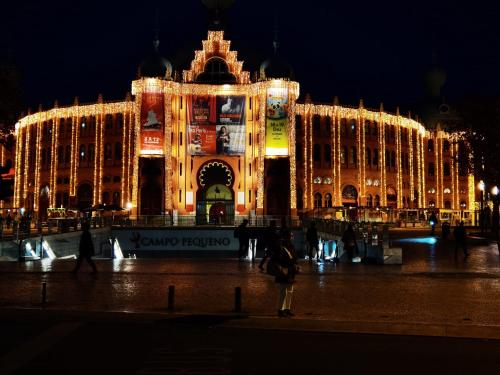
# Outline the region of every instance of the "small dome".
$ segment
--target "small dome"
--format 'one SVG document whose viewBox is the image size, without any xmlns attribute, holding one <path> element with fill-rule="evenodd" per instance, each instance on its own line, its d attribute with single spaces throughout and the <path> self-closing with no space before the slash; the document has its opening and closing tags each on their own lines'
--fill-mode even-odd
<svg viewBox="0 0 500 375">
<path fill-rule="evenodd" d="M 141 64 L 139 68 L 140 76 L 143 77 L 160 78 L 164 78 L 168 80 L 172 80 L 172 74 L 173 70 L 172 65 L 169 60 L 161 56 L 158 51 L 159 40 L 155 40 L 154 45 L 154 49 L 153 53 L 144 60 Z"/>
<path fill-rule="evenodd" d="M 259 80 L 275 79 L 293 79 L 294 74 L 292 69 L 290 65 L 276 54 L 274 56 L 266 60 L 261 64 L 260 69 Z"/>
</svg>

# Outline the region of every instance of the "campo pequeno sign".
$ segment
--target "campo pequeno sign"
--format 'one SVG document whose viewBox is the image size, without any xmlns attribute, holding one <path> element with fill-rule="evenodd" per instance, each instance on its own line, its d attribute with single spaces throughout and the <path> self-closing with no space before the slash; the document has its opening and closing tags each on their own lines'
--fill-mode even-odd
<svg viewBox="0 0 500 375">
<path fill-rule="evenodd" d="M 158 251 L 207 250 L 222 250 L 233 251 L 238 249 L 238 241 L 233 235 L 233 229 L 216 229 L 210 230 L 193 228 L 191 229 L 121 229 L 113 230 L 113 234 L 117 239 L 122 250 L 129 251 Z"/>
</svg>

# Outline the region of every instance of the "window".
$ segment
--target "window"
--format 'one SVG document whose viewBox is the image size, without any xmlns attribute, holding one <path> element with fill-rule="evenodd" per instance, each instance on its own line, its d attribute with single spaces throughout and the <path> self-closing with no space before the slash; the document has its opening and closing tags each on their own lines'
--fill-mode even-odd
<svg viewBox="0 0 500 375">
<path fill-rule="evenodd" d="M 341 119 L 340 128 L 340 135 L 344 137 L 347 136 L 347 123 L 346 119 Z"/>
<path fill-rule="evenodd" d="M 389 150 L 385 150 L 385 163 L 387 170 L 390 166 L 390 162 L 391 162 L 390 156 L 390 152 Z"/>
<path fill-rule="evenodd" d="M 314 144 L 313 149 L 313 160 L 316 162 L 320 162 L 321 156 L 321 149 L 319 144 Z"/>
<path fill-rule="evenodd" d="M 122 158 L 122 144 L 118 142 L 116 143 L 115 144 L 115 160 L 121 160 Z"/>
<path fill-rule="evenodd" d="M 355 147 L 351 147 L 350 159 L 351 159 L 350 161 L 353 166 L 356 166 L 357 164 L 357 149 Z"/>
<path fill-rule="evenodd" d="M 356 135 L 356 120 L 353 119 L 351 122 L 350 127 L 350 134 L 352 138 L 353 136 L 353 139 Z"/>
<path fill-rule="evenodd" d="M 371 151 L 369 147 L 367 147 L 365 152 L 366 154 L 366 166 L 371 167 Z"/>
<path fill-rule="evenodd" d="M 121 179 L 121 177 L 119 176 L 113 176 L 113 183 L 120 183 Z"/>
<path fill-rule="evenodd" d="M 102 199 L 102 203 L 106 205 L 110 203 L 110 193 L 106 191 L 104 193 L 103 191 Z"/>
<path fill-rule="evenodd" d="M 443 145 L 443 151 L 444 153 L 448 153 L 450 150 L 450 144 L 448 140 L 444 140 Z"/>
<path fill-rule="evenodd" d="M 320 116 L 316 114 L 315 116 L 314 114 L 312 121 L 313 119 L 313 135 L 315 136 L 319 136 L 320 134 Z"/>
<path fill-rule="evenodd" d="M 94 144 L 90 144 L 88 147 L 88 160 L 91 162 L 93 162 L 95 158 L 95 148 Z"/>
<path fill-rule="evenodd" d="M 302 161 L 302 152 L 303 154 L 302 144 L 300 143 L 296 143 L 296 153 L 295 151 L 296 160 L 300 162 Z"/>
<path fill-rule="evenodd" d="M 327 145 L 324 145 L 324 159 L 328 166 L 329 168 L 331 165 L 331 147 L 329 144 L 325 144 Z"/>
<path fill-rule="evenodd" d="M 332 206 L 332 195 L 330 193 L 326 193 L 328 194 L 325 194 L 325 199 L 324 206 L 328 208 L 331 208 Z"/>
<path fill-rule="evenodd" d="M 71 146 L 69 145 L 67 145 L 65 151 L 65 161 L 67 166 L 69 166 L 71 162 Z"/>
<path fill-rule="evenodd" d="M 113 204 L 117 206 L 120 206 L 120 192 L 115 191 L 113 194 Z"/>
<path fill-rule="evenodd" d="M 302 116 L 300 115 L 296 115 L 295 118 L 295 127 L 296 131 L 297 131 L 301 130 L 302 126 Z"/>
<path fill-rule="evenodd" d="M 347 148 L 346 146 L 342 146 L 341 148 L 340 157 L 340 161 L 342 166 L 345 167 L 347 166 Z"/>
<path fill-rule="evenodd" d="M 372 207 L 373 205 L 373 199 L 371 194 L 368 194 L 366 198 L 366 203 L 367 207 Z"/>
<path fill-rule="evenodd" d="M 434 143 L 432 139 L 429 139 L 428 142 L 428 152 L 433 152 L 434 150 Z"/>
<path fill-rule="evenodd" d="M 365 124 L 365 137 L 369 137 L 370 135 L 371 122 L 370 121 L 366 121 Z"/>
<path fill-rule="evenodd" d="M 375 207 L 380 207 L 380 199 L 379 195 L 375 195 Z"/>
<path fill-rule="evenodd" d="M 450 166 L 449 162 L 445 162 L 443 168 L 444 177 L 445 176 L 450 176 Z"/>
<path fill-rule="evenodd" d="M 64 150 L 63 146 L 59 146 L 57 152 L 57 161 L 59 166 L 61 166 L 63 164 L 64 158 Z"/>
<path fill-rule="evenodd" d="M 86 159 L 86 149 L 85 145 L 81 145 L 80 147 L 79 158 L 80 162 L 85 161 Z"/>
<path fill-rule="evenodd" d="M 376 122 L 373 123 L 372 132 L 372 136 L 376 137 L 378 133 L 378 123 Z"/>
<path fill-rule="evenodd" d="M 378 149 L 376 148 L 374 148 L 373 153 L 373 164 L 374 166 L 378 166 L 378 157 L 379 157 L 378 153 Z"/>
<path fill-rule="evenodd" d="M 327 116 L 324 118 L 325 134 L 330 135 L 331 133 L 331 118 L 328 116 Z"/>
<path fill-rule="evenodd" d="M 105 145 L 105 149 L 104 156 L 105 160 L 111 160 L 112 158 L 112 148 L 110 143 L 106 143 Z"/>
<path fill-rule="evenodd" d="M 314 207 L 317 208 L 321 208 L 322 206 L 322 197 L 320 193 L 319 192 L 314 194 Z"/>
<path fill-rule="evenodd" d="M 428 176 L 430 177 L 434 177 L 435 173 L 435 166 L 433 162 L 429 162 L 428 165 Z"/>
</svg>

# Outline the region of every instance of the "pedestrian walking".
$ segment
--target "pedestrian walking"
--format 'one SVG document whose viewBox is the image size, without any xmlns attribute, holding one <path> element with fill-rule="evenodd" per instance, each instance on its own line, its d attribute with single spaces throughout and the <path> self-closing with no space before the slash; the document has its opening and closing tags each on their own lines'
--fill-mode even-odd
<svg viewBox="0 0 500 375">
<path fill-rule="evenodd" d="M 86 260 L 88 264 L 92 267 L 92 272 L 93 274 L 97 273 L 97 269 L 91 257 L 96 254 L 95 252 L 91 234 L 90 231 L 90 224 L 86 221 L 82 226 L 82 234 L 80 239 L 79 248 L 79 255 L 74 269 L 72 273 L 76 274 L 80 267 L 83 260 Z"/>
<path fill-rule="evenodd" d="M 309 261 L 312 261 L 314 254 L 313 250 L 317 251 L 316 252 L 316 258 L 318 262 L 320 261 L 319 254 L 319 241 L 316 227 L 316 223 L 313 221 L 308 229 L 306 233 L 306 239 L 308 243 L 309 247 L 308 252 Z"/>
<path fill-rule="evenodd" d="M 430 217 L 429 218 L 429 223 L 431 227 L 431 235 L 434 235 L 435 233 L 435 228 L 437 224 L 438 220 L 436 214 L 433 212 L 432 212 Z"/>
<path fill-rule="evenodd" d="M 355 251 L 357 252 L 357 245 L 355 232 L 354 232 L 352 224 L 349 224 L 347 229 L 344 232 L 341 239 L 344 245 L 344 250 L 346 251 L 349 261 L 352 262 Z"/>
<path fill-rule="evenodd" d="M 249 248 L 249 230 L 247 226 L 248 224 L 248 220 L 244 219 L 240 225 L 235 229 L 235 233 L 234 234 L 237 239 L 238 237 L 239 243 L 239 247 L 238 254 L 239 260 L 242 260 L 247 257 Z"/>
<path fill-rule="evenodd" d="M 271 261 L 275 270 L 275 282 L 277 285 L 279 293 L 278 298 L 278 317 L 290 317 L 295 315 L 291 310 L 291 305 L 294 287 L 296 273 L 298 272 L 297 257 L 295 252 L 292 247 L 279 246 L 272 256 Z"/>
<path fill-rule="evenodd" d="M 275 220 L 271 220 L 269 225 L 264 232 L 263 239 L 264 239 L 265 247 L 264 255 L 259 265 L 259 269 L 264 270 L 264 265 L 268 259 L 272 256 L 273 252 L 279 248 L 280 244 L 280 238 L 277 229 L 276 222 Z"/>
<path fill-rule="evenodd" d="M 466 230 L 464 226 L 464 222 L 462 220 L 459 225 L 454 228 L 454 230 L 453 234 L 455 239 L 455 256 L 459 255 L 458 254 L 458 248 L 461 247 L 464 253 L 465 258 L 466 257 L 470 256 L 469 255 L 467 247 L 467 235 Z"/>
</svg>

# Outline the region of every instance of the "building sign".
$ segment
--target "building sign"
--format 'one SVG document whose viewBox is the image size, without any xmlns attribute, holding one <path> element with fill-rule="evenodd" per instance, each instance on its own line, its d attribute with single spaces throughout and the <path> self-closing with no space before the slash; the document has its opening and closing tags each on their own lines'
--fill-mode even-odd
<svg viewBox="0 0 500 375">
<path fill-rule="evenodd" d="M 149 93 L 145 92 L 142 96 L 140 123 L 140 150 L 142 155 L 163 155 L 164 126 L 164 103 L 163 94 L 159 93 Z"/>
<path fill-rule="evenodd" d="M 244 154 L 245 148 L 245 96 L 227 95 L 190 95 L 187 99 L 188 148 L 191 155 L 239 155 Z"/>
<path fill-rule="evenodd" d="M 267 90 L 266 109 L 266 141 L 265 145 L 266 149 L 266 156 L 285 156 L 289 154 L 288 145 L 288 133 L 287 129 L 288 125 L 288 88 L 270 88 Z"/>
<path fill-rule="evenodd" d="M 124 230 L 113 230 L 113 234 L 119 242 L 120 248 L 124 251 L 131 251 L 135 252 L 146 251 L 209 251 L 236 251 L 238 248 L 238 240 L 234 238 L 234 229 L 224 230 L 205 230 L 192 228 L 194 229 L 162 229 L 156 230 L 152 229 Z"/>
</svg>

